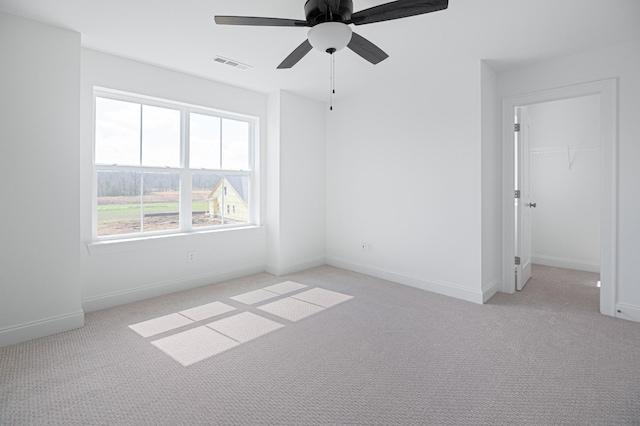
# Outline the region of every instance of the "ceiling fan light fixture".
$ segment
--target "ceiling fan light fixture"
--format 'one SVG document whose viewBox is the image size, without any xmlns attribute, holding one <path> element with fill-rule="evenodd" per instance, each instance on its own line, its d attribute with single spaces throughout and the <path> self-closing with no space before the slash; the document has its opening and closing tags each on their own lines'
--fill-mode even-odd
<svg viewBox="0 0 640 426">
<path fill-rule="evenodd" d="M 308 33 L 308 40 L 313 47 L 323 52 L 333 51 L 333 52 L 341 50 L 348 45 L 352 37 L 352 29 L 346 24 L 338 22 L 325 22 L 316 25 L 311 28 Z"/>
</svg>

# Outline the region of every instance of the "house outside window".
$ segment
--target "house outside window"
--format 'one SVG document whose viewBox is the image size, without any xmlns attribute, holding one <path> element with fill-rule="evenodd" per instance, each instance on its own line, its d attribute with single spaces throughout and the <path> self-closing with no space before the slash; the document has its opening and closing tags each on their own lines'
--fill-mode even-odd
<svg viewBox="0 0 640 426">
<path fill-rule="evenodd" d="M 96 88 L 94 92 L 95 108 L 94 170 L 94 239 L 126 238 L 150 235 L 252 225 L 251 188 L 258 184 L 255 169 L 255 131 L 257 119 L 190 105 Z M 229 205 L 234 205 L 233 214 Z"/>
</svg>

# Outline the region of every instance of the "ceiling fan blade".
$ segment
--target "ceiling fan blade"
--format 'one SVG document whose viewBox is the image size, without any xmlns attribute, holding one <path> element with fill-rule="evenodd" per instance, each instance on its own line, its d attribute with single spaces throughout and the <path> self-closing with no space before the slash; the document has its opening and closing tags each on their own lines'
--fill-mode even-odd
<svg viewBox="0 0 640 426">
<path fill-rule="evenodd" d="M 299 20 L 280 18 L 256 17 L 235 16 L 215 16 L 214 19 L 217 25 L 235 25 L 258 26 L 281 26 L 304 27 L 308 27 L 311 25 L 306 21 Z"/>
<path fill-rule="evenodd" d="M 277 68 L 280 69 L 287 69 L 292 67 L 302 59 L 308 52 L 312 50 L 312 46 L 308 40 L 305 40 L 302 44 L 297 47 L 292 53 L 287 56 L 284 60 Z"/>
<path fill-rule="evenodd" d="M 347 46 L 349 48 L 361 57 L 375 65 L 385 59 L 388 58 L 388 54 L 387 54 L 374 44 L 368 40 L 354 32 L 352 36 L 351 40 Z"/>
<path fill-rule="evenodd" d="M 448 0 L 399 0 L 369 8 L 352 14 L 351 19 L 346 23 L 352 23 L 356 25 L 360 25 L 408 17 L 428 13 L 445 9 L 448 7 Z"/>
</svg>

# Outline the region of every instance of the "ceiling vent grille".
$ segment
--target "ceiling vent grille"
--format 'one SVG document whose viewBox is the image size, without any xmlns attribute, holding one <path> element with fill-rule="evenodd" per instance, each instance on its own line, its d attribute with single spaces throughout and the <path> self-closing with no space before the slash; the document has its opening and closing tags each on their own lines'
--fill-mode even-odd
<svg viewBox="0 0 640 426">
<path fill-rule="evenodd" d="M 217 63 L 226 65 L 240 70 L 246 70 L 252 68 L 252 66 L 233 60 L 220 56 L 216 56 L 211 59 L 212 61 Z"/>
</svg>

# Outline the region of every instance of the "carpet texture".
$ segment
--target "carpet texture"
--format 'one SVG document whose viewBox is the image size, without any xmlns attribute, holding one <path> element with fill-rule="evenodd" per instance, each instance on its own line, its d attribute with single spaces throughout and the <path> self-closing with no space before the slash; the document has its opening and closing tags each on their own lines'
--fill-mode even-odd
<svg viewBox="0 0 640 426">
<path fill-rule="evenodd" d="M 513 295 L 499 293 L 484 305 L 478 305 L 328 266 L 277 278 L 265 273 L 86 314 L 86 327 L 0 349 L 0 425 L 211 425 L 425 424 L 434 425 L 640 425 L 640 324 L 602 316 L 598 311 L 597 274 L 535 265 L 532 278 L 523 291 Z M 178 332 L 247 311 L 284 325 L 275 331 L 185 367 L 150 343 L 177 333 L 173 330 L 145 338 L 131 329 L 131 325 L 218 301 L 237 308 L 233 311 L 182 327 Z M 295 322 L 276 316 L 258 308 L 289 296 L 284 295 L 248 306 L 231 298 L 290 280 L 307 286 L 304 290 L 320 288 L 348 295 L 350 299 Z"/>
</svg>

